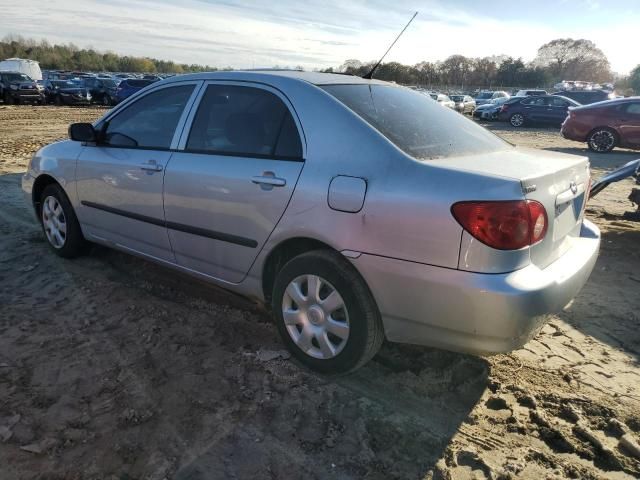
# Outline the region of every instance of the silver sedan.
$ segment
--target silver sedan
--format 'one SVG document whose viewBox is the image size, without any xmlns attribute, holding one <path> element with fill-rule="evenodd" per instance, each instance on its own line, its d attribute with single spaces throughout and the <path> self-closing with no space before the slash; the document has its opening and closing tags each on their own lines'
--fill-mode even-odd
<svg viewBox="0 0 640 480">
<path fill-rule="evenodd" d="M 94 124 L 73 124 L 69 130 L 71 139 L 46 146 L 33 155 L 22 185 L 53 252 L 68 259 L 85 252 L 86 242 L 103 244 L 192 275 L 270 305 L 284 343 L 303 364 L 322 372 L 345 372 L 361 366 L 376 353 L 384 339 L 483 354 L 505 352 L 520 347 L 538 331 L 548 314 L 562 309 L 584 285 L 594 265 L 601 240 L 598 229 L 583 217 L 590 176 L 587 158 L 515 148 L 451 109 L 444 109 L 425 95 L 389 83 L 339 75 L 282 71 L 206 73 L 176 77 L 150 85 L 110 111 Z"/>
</svg>

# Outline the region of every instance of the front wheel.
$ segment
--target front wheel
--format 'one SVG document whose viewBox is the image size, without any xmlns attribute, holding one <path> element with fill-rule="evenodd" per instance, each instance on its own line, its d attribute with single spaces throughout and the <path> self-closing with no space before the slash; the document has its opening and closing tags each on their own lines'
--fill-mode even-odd
<svg viewBox="0 0 640 480">
<path fill-rule="evenodd" d="M 81 254 L 86 242 L 82 234 L 81 229 L 73 208 L 65 193 L 59 185 L 52 184 L 46 187 L 43 192 L 40 199 L 39 211 L 41 224 L 46 238 L 51 249 L 58 255 L 65 258 L 72 258 Z"/>
<path fill-rule="evenodd" d="M 279 334 L 287 347 L 298 360 L 309 368 L 324 373 L 343 373 L 357 369 L 371 359 L 379 350 L 384 337 L 381 319 L 373 297 L 364 281 L 352 265 L 339 253 L 327 250 L 317 250 L 300 255 L 289 261 L 277 275 L 272 296 L 272 306 Z"/>
<path fill-rule="evenodd" d="M 519 113 L 512 114 L 509 120 L 512 126 L 517 128 L 523 126 L 525 122 L 525 119 L 523 115 Z"/>
<path fill-rule="evenodd" d="M 589 149 L 598 153 L 606 153 L 610 152 L 615 148 L 617 141 L 616 134 L 611 130 L 607 128 L 597 128 L 588 137 L 587 141 Z"/>
<path fill-rule="evenodd" d="M 111 106 L 112 102 L 111 97 L 107 95 L 104 95 L 102 101 L 103 106 Z"/>
</svg>

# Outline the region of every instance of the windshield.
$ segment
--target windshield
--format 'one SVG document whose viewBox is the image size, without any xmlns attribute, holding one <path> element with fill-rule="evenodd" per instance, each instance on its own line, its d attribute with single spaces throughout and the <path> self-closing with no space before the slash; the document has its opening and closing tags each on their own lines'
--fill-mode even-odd
<svg viewBox="0 0 640 480">
<path fill-rule="evenodd" d="M 79 85 L 71 81 L 66 80 L 68 81 L 52 81 L 51 84 L 54 88 L 77 88 Z"/>
<path fill-rule="evenodd" d="M 464 101 L 464 97 L 460 95 L 454 95 L 449 97 L 455 102 L 462 102 Z"/>
<path fill-rule="evenodd" d="M 116 86 L 116 82 L 110 79 L 100 79 L 105 88 L 115 88 Z"/>
<path fill-rule="evenodd" d="M 12 82 L 28 82 L 32 81 L 31 78 L 24 74 L 16 73 L 8 73 L 10 74 L 5 74 L 7 81 Z"/>
<path fill-rule="evenodd" d="M 484 153 L 506 149 L 508 145 L 493 134 L 451 109 L 443 108 L 426 97 L 407 88 L 385 85 L 364 85 L 326 85 L 321 87 L 352 110 L 407 154 L 419 160 L 423 160 Z"/>
<path fill-rule="evenodd" d="M 475 98 L 480 99 L 491 99 L 493 94 L 491 93 L 493 92 L 482 92 Z"/>
</svg>

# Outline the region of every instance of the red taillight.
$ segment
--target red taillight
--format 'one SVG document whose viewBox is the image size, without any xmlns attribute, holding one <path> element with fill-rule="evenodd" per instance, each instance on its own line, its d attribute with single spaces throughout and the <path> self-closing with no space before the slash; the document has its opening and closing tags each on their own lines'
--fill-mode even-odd
<svg viewBox="0 0 640 480">
<path fill-rule="evenodd" d="M 509 107 L 507 104 L 503 104 L 505 105 L 502 105 L 500 112 L 504 112 L 508 111 Z"/>
<path fill-rule="evenodd" d="M 451 210 L 453 215 L 463 228 L 475 238 L 490 247 L 502 250 L 514 250 L 535 244 L 543 239 L 547 232 L 548 222 L 546 211 L 543 205 L 536 201 L 528 200 L 519 201 L 480 201 L 460 202 L 453 205 Z"/>
</svg>

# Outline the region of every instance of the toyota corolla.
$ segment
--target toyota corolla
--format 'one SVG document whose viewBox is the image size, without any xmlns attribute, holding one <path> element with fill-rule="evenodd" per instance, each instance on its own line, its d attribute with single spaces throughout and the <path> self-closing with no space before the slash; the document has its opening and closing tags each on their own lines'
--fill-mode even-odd
<svg viewBox="0 0 640 480">
<path fill-rule="evenodd" d="M 515 148 L 473 122 L 414 91 L 393 84 L 341 75 L 282 71 L 206 73 L 176 77 L 148 86 L 109 112 L 94 124 L 71 124 L 70 139 L 46 146 L 35 154 L 23 179 L 23 187 L 53 252 L 67 259 L 82 254 L 88 241 L 135 254 L 269 304 L 283 342 L 302 363 L 321 372 L 345 372 L 361 366 L 376 353 L 384 339 L 482 354 L 505 352 L 520 347 L 536 333 L 550 313 L 561 310 L 585 284 L 596 261 L 600 240 L 599 230 L 583 216 L 591 178 L 586 157 Z"/>
</svg>

